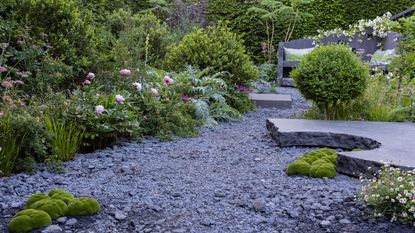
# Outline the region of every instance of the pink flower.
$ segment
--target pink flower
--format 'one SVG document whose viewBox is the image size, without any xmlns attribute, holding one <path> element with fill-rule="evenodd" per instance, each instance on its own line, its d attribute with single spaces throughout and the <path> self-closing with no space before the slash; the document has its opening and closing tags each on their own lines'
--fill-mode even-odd
<svg viewBox="0 0 415 233">
<path fill-rule="evenodd" d="M 4 115 L 4 113 L 2 112 L 0 112 L 0 120 Z"/>
<path fill-rule="evenodd" d="M 142 89 L 142 85 L 140 83 L 136 82 L 135 81 L 132 85 L 138 90 L 136 91 L 141 91 Z"/>
<path fill-rule="evenodd" d="M 8 69 L 3 66 L 0 66 L 0 73 L 6 72 L 7 70 Z"/>
<path fill-rule="evenodd" d="M 88 78 L 86 79 L 93 80 L 95 78 L 95 74 L 91 72 L 89 72 L 86 77 Z"/>
<path fill-rule="evenodd" d="M 85 81 L 84 79 L 83 85 L 90 85 L 91 83 L 91 81 L 87 79 Z"/>
<path fill-rule="evenodd" d="M 158 95 L 158 93 L 157 89 L 153 88 L 151 88 L 150 91 L 152 94 L 157 95 Z"/>
<path fill-rule="evenodd" d="M 105 110 L 104 106 L 100 105 L 98 105 L 95 107 L 95 111 L 97 115 L 102 115 Z"/>
<path fill-rule="evenodd" d="M 165 85 L 169 85 L 173 84 L 174 80 L 169 77 L 170 76 L 165 76 L 163 80 L 163 81 Z"/>
<path fill-rule="evenodd" d="M 121 71 L 120 69 L 120 74 L 123 76 L 127 76 L 131 75 L 131 70 L 127 69 L 122 69 Z"/>
<path fill-rule="evenodd" d="M 182 97 L 182 101 L 186 103 L 188 103 L 190 98 L 189 97 L 188 95 L 183 94 Z"/>
<path fill-rule="evenodd" d="M 240 85 L 238 88 L 239 91 L 246 92 L 250 91 L 250 88 L 245 86 Z"/>
<path fill-rule="evenodd" d="M 12 98 L 9 96 L 3 96 L 2 99 L 4 102 L 13 102 Z"/>
<path fill-rule="evenodd" d="M 7 88 L 13 88 L 13 86 L 14 86 L 12 81 L 9 81 L 5 80 L 7 81 L 2 81 L 1 84 L 2 87 Z"/>
<path fill-rule="evenodd" d="M 124 97 L 120 95 L 116 95 L 115 99 L 116 97 L 116 102 L 120 104 L 123 104 L 125 100 L 125 98 Z"/>
</svg>

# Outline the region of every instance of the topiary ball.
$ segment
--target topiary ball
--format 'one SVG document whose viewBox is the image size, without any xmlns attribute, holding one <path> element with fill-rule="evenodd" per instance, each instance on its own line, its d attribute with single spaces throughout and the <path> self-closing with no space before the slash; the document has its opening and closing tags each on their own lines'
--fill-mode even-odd
<svg viewBox="0 0 415 233">
<path fill-rule="evenodd" d="M 30 209 L 26 209 L 19 212 L 15 215 L 9 224 L 8 228 L 11 233 L 22 233 L 30 231 L 50 225 L 52 222 L 51 217 L 45 211 L 39 210 Z"/>
<path fill-rule="evenodd" d="M 77 198 L 73 200 L 69 203 L 68 208 L 67 215 L 70 216 L 76 216 L 91 215 L 96 213 L 100 210 L 100 206 L 97 200 L 92 198 L 80 197 L 82 198 Z"/>
<path fill-rule="evenodd" d="M 38 193 L 31 195 L 28 200 L 27 200 L 25 205 L 25 209 L 30 208 L 31 205 L 36 202 L 40 200 L 48 199 L 46 200 L 50 199 L 49 196 L 43 193 Z"/>
<path fill-rule="evenodd" d="M 57 199 L 43 199 L 45 200 L 40 200 L 34 203 L 30 206 L 31 209 L 42 210 L 48 213 L 49 215 L 52 219 L 56 219 L 60 217 L 65 215 L 68 209 L 68 207 L 65 203 L 64 201 Z"/>
<path fill-rule="evenodd" d="M 288 165 L 287 171 L 287 175 L 293 175 L 298 174 L 305 175 L 309 175 L 311 166 L 310 165 L 310 164 L 305 161 L 301 160 L 298 160 Z"/>
<path fill-rule="evenodd" d="M 56 190 L 51 190 L 48 194 L 48 196 L 52 199 L 58 199 L 63 201 L 67 204 L 74 199 L 74 196 L 70 193 L 66 191 L 58 189 L 54 189 Z"/>
<path fill-rule="evenodd" d="M 310 172 L 311 176 L 315 177 L 316 178 L 321 178 L 325 177 L 330 178 L 334 178 L 336 175 L 336 170 L 333 164 L 330 163 L 323 160 L 316 160 L 311 167 Z"/>
</svg>

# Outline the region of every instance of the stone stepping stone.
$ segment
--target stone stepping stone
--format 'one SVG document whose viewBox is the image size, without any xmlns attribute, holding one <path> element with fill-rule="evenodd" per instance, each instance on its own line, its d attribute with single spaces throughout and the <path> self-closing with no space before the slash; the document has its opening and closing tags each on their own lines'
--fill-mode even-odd
<svg viewBox="0 0 415 233">
<path fill-rule="evenodd" d="M 337 168 L 338 172 L 357 177 L 361 174 L 370 174 L 379 169 L 383 162 L 388 162 L 393 166 L 399 167 L 403 169 L 415 169 L 415 124 L 411 123 L 396 123 L 374 122 L 352 121 L 333 121 L 311 120 L 287 119 L 267 119 L 267 128 L 278 146 L 285 147 L 295 146 L 314 147 L 326 147 L 342 149 L 347 151 L 338 153 Z M 360 149 L 363 151 L 350 151 L 355 149 Z M 368 167 L 373 168 L 368 171 Z"/>
<path fill-rule="evenodd" d="M 291 109 L 292 107 L 292 99 L 291 95 L 277 94 L 264 94 L 250 93 L 249 95 L 250 99 L 254 102 L 257 107 L 266 108 Z"/>
</svg>

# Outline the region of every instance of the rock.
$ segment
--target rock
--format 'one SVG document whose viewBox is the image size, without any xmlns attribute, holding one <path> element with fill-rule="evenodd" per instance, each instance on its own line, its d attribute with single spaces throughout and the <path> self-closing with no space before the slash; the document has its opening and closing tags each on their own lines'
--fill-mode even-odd
<svg viewBox="0 0 415 233">
<path fill-rule="evenodd" d="M 11 208 L 19 208 L 23 206 L 23 202 L 12 202 L 10 205 Z"/>
<path fill-rule="evenodd" d="M 115 211 L 114 215 L 115 219 L 119 220 L 120 221 L 121 221 L 127 218 L 127 215 L 122 212 L 118 210 L 116 211 Z"/>
<path fill-rule="evenodd" d="M 214 191 L 214 196 L 217 197 L 221 198 L 226 197 L 226 193 L 219 189 L 218 189 Z"/>
<path fill-rule="evenodd" d="M 264 201 L 261 199 L 257 199 L 253 201 L 252 204 L 255 211 L 260 212 L 265 212 L 266 210 L 266 205 L 265 201 Z"/>
<path fill-rule="evenodd" d="M 61 217 L 57 219 L 57 222 L 61 224 L 65 223 L 67 221 L 67 217 Z"/>
<path fill-rule="evenodd" d="M 330 226 L 331 224 L 331 222 L 326 220 L 324 220 L 320 222 L 320 226 L 324 228 L 326 228 Z"/>
<path fill-rule="evenodd" d="M 67 226 L 72 226 L 76 224 L 77 224 L 78 220 L 77 222 L 77 219 L 73 218 L 71 218 L 67 220 L 66 223 Z"/>
<path fill-rule="evenodd" d="M 326 220 L 332 222 L 330 221 L 334 221 L 336 218 L 336 217 L 332 215 L 328 217 L 327 216 Z"/>
<path fill-rule="evenodd" d="M 347 219 L 341 219 L 339 222 L 339 223 L 344 224 L 351 224 L 351 221 Z"/>
<path fill-rule="evenodd" d="M 61 227 L 57 225 L 49 225 L 49 226 L 45 228 L 45 229 L 40 232 L 44 233 L 59 233 L 63 231 Z"/>
</svg>

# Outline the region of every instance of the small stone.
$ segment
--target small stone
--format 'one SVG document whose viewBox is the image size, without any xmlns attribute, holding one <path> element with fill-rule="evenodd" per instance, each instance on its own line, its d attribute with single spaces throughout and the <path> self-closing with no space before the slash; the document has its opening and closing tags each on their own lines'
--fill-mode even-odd
<svg viewBox="0 0 415 233">
<path fill-rule="evenodd" d="M 19 208 L 24 204 L 21 202 L 12 202 L 10 206 L 12 208 Z"/>
<path fill-rule="evenodd" d="M 326 220 L 324 220 L 320 222 L 320 226 L 324 228 L 329 227 L 331 224 L 331 222 Z"/>
<path fill-rule="evenodd" d="M 341 219 L 339 222 L 339 223 L 344 224 L 349 224 L 352 222 L 350 220 L 346 219 Z"/>
<path fill-rule="evenodd" d="M 127 215 L 126 215 L 120 211 L 118 210 L 116 211 L 115 212 L 115 219 L 119 220 L 120 221 L 121 221 L 127 218 Z"/>
<path fill-rule="evenodd" d="M 252 204 L 253 204 L 253 207 L 255 211 L 260 212 L 265 212 L 266 210 L 266 204 L 263 200 L 259 199 L 255 199 L 257 200 L 254 200 Z"/>
<path fill-rule="evenodd" d="M 49 225 L 49 226 L 40 232 L 45 233 L 59 233 L 63 231 L 61 227 L 57 225 Z"/>
<path fill-rule="evenodd" d="M 66 222 L 67 221 L 67 217 L 61 217 L 57 219 L 57 222 L 62 224 Z"/>
<path fill-rule="evenodd" d="M 94 169 L 96 167 L 94 165 L 90 165 L 89 164 L 88 169 Z"/>
<path fill-rule="evenodd" d="M 214 192 L 214 196 L 217 197 L 222 198 L 226 196 L 226 192 L 225 194 L 222 190 L 215 190 Z"/>
<path fill-rule="evenodd" d="M 66 225 L 71 226 L 75 225 L 75 223 L 76 225 L 78 221 L 74 218 L 70 218 L 70 219 L 66 221 Z"/>
<path fill-rule="evenodd" d="M 328 221 L 333 221 L 337 218 L 336 217 L 332 215 L 328 217 L 325 219 Z"/>
</svg>

